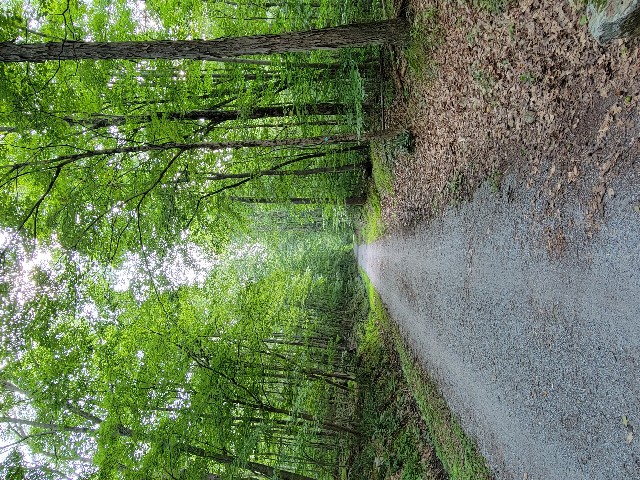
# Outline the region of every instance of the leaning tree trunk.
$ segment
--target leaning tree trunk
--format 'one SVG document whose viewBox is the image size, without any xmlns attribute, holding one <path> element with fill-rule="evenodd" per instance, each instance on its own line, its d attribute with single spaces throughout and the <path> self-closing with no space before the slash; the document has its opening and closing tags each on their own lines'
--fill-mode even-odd
<svg viewBox="0 0 640 480">
<path fill-rule="evenodd" d="M 409 22 L 405 19 L 390 20 L 364 23 L 274 35 L 258 35 L 222 38 L 211 40 L 167 40 L 145 41 L 103 42 L 88 42 L 74 41 L 22 44 L 11 42 L 0 42 L 0 62 L 35 62 L 90 59 L 95 60 L 121 59 L 128 60 L 153 59 L 168 59 L 217 60 L 248 55 L 262 55 L 315 50 L 333 50 L 345 47 L 357 47 L 405 42 L 409 35 Z"/>
<path fill-rule="evenodd" d="M 83 152 L 60 156 L 49 160 L 34 161 L 0 165 L 0 170 L 8 171 L 7 176 L 12 174 L 21 175 L 20 171 L 26 167 L 34 167 L 40 170 L 58 170 L 68 165 L 83 159 L 106 155 L 177 150 L 179 151 L 206 150 L 211 151 L 229 149 L 287 147 L 298 148 L 319 147 L 325 145 L 334 145 L 344 143 L 362 143 L 393 138 L 398 135 L 398 131 L 392 130 L 384 130 L 379 132 L 365 133 L 359 136 L 354 134 L 339 134 L 326 136 L 278 139 L 268 140 L 246 140 L 211 142 L 201 142 L 191 143 L 169 142 L 161 144 L 150 144 L 127 146 Z"/>
</svg>

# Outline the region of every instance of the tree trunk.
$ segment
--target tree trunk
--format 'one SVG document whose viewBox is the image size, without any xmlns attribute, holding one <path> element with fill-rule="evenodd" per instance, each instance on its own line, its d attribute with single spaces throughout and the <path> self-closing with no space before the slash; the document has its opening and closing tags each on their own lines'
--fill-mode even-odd
<svg viewBox="0 0 640 480">
<path fill-rule="evenodd" d="M 336 203 L 334 200 L 326 198 L 304 198 L 294 197 L 278 199 L 270 198 L 242 197 L 230 197 L 231 200 L 236 202 L 258 204 L 287 204 L 302 205 L 306 204 L 310 205 L 323 204 L 331 204 Z M 366 199 L 362 197 L 349 197 L 343 200 L 345 205 L 362 205 L 365 203 Z"/>
<path fill-rule="evenodd" d="M 248 461 L 240 463 L 243 467 L 267 478 L 279 478 L 283 480 L 316 480 L 311 477 L 284 470 L 255 462 Z M 205 449 L 192 445 L 186 444 L 178 445 L 178 450 L 202 458 L 209 458 L 221 464 L 232 465 L 236 463 L 236 457 L 206 451 Z"/>
<path fill-rule="evenodd" d="M 262 176 L 307 176 L 321 174 L 338 173 L 363 170 L 367 167 L 367 163 L 361 163 L 359 164 L 351 164 L 333 167 L 324 167 L 308 169 L 294 170 L 285 170 L 281 171 L 277 170 L 265 170 L 254 173 L 222 174 L 215 174 L 202 177 L 207 180 L 213 180 L 215 181 L 229 179 L 233 179 L 254 178 Z"/>
<path fill-rule="evenodd" d="M 188 120 L 205 120 L 220 123 L 241 118 L 250 119 L 256 119 L 291 116 L 297 109 L 307 112 L 311 115 L 339 115 L 343 112 L 343 108 L 340 104 L 328 103 L 320 103 L 316 104 L 304 104 L 296 107 L 290 104 L 256 107 L 245 113 L 238 110 L 225 110 L 211 109 L 195 110 L 184 112 L 159 112 L 153 115 L 111 116 L 98 116 L 87 118 L 64 117 L 66 122 L 92 128 L 102 128 L 122 125 L 128 122 L 135 123 L 150 123 L 155 116 L 169 120 L 183 121 Z"/>
<path fill-rule="evenodd" d="M 35 62 L 90 59 L 95 60 L 121 59 L 130 60 L 153 59 L 169 59 L 216 60 L 247 55 L 264 55 L 315 50 L 333 50 L 344 47 L 359 47 L 371 45 L 404 43 L 409 37 L 409 22 L 405 19 L 399 18 L 390 20 L 364 23 L 274 35 L 257 35 L 238 37 L 221 38 L 213 40 L 171 40 L 108 42 L 88 42 L 74 41 L 22 44 L 11 42 L 0 42 L 0 62 Z"/>
<path fill-rule="evenodd" d="M 360 136 L 353 134 L 341 134 L 326 136 L 299 138 L 292 138 L 268 140 L 247 140 L 212 142 L 202 142 L 190 143 L 170 142 L 159 144 L 149 144 L 90 151 L 60 156 L 49 160 L 0 165 L 0 169 L 8 170 L 10 172 L 15 172 L 26 167 L 35 167 L 39 170 L 57 170 L 82 159 L 105 155 L 114 155 L 118 154 L 176 150 L 182 151 L 197 150 L 207 150 L 211 151 L 229 149 L 252 148 L 292 147 L 294 148 L 319 147 L 323 145 L 333 145 L 343 143 L 364 143 L 374 140 L 380 140 L 396 136 L 398 132 L 392 131 L 380 131 L 382 132 L 365 133 Z"/>
<path fill-rule="evenodd" d="M 34 421 L 11 417 L 0 417 L 0 423 L 5 423 L 24 426 L 29 426 L 53 432 L 62 432 L 85 433 L 93 433 L 92 429 L 85 427 L 60 425 Z"/>
</svg>

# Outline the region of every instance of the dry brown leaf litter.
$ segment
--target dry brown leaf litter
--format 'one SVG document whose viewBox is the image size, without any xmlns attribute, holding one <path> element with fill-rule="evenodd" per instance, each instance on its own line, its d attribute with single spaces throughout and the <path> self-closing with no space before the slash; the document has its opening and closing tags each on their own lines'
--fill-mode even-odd
<svg viewBox="0 0 640 480">
<path fill-rule="evenodd" d="M 462 2 L 413 0 L 411 7 L 416 17 L 427 8 L 437 7 L 439 21 L 446 31 L 445 42 L 433 54 L 438 74 L 427 81 L 416 77 L 401 59 L 393 74 L 408 96 L 398 99 L 386 116 L 392 125 L 407 126 L 415 136 L 415 152 L 397 158 L 395 169 L 395 197 L 384 202 L 385 221 L 394 228 L 407 228 L 440 213 L 445 206 L 469 196 L 477 186 L 488 178 L 499 179 L 504 172 L 516 172 L 523 188 L 534 189 L 536 201 L 531 214 L 545 217 L 546 224 L 544 236 L 549 249 L 561 250 L 566 242 L 563 229 L 568 228 L 565 208 L 571 202 L 584 210 L 585 225 L 576 226 L 588 235 L 596 231 L 608 198 L 616 194 L 608 186 L 610 179 L 621 172 L 638 171 L 639 136 L 640 70 L 637 40 L 616 42 L 606 47 L 598 46 L 581 20 L 584 11 L 568 2 L 524 0 L 514 5 L 504 14 L 489 14 Z"/>
</svg>

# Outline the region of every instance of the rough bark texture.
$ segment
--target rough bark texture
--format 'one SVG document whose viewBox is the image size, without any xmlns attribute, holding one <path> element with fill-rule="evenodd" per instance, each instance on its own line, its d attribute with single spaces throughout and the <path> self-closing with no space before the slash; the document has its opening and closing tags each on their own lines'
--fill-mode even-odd
<svg viewBox="0 0 640 480">
<path fill-rule="evenodd" d="M 409 32 L 409 24 L 404 18 L 384 21 L 372 22 L 299 32 L 286 33 L 277 35 L 258 35 L 207 40 L 98 42 L 58 42 L 23 44 L 8 42 L 0 42 L 0 62 L 32 62 L 36 63 L 48 61 L 91 59 L 95 60 L 116 59 L 138 60 L 143 59 L 173 59 L 216 60 L 247 55 L 271 54 L 315 50 L 332 50 L 344 47 L 357 47 L 382 44 L 401 43 L 407 40 Z"/>
<path fill-rule="evenodd" d="M 599 8 L 590 4 L 590 10 L 591 18 L 589 27 L 592 34 L 599 43 L 603 44 L 615 39 L 640 35 L 640 0 L 610 0 L 604 8 Z"/>
</svg>

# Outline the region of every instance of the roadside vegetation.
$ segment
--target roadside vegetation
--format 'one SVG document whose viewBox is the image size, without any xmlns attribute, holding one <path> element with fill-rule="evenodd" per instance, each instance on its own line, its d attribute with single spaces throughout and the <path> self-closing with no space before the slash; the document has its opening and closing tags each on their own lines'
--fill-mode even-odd
<svg viewBox="0 0 640 480">
<path fill-rule="evenodd" d="M 389 316 L 380 298 L 365 274 L 360 271 L 363 289 L 359 294 L 366 294 L 366 299 L 359 301 L 365 304 L 365 311 L 355 325 L 354 334 L 359 378 L 357 400 L 361 436 L 355 438 L 350 461 L 349 478 L 396 479 L 408 480 L 429 479 L 441 479 L 488 480 L 492 478 L 484 460 L 448 408 L 436 385 L 422 370 L 408 348 L 397 327 Z"/>
</svg>

